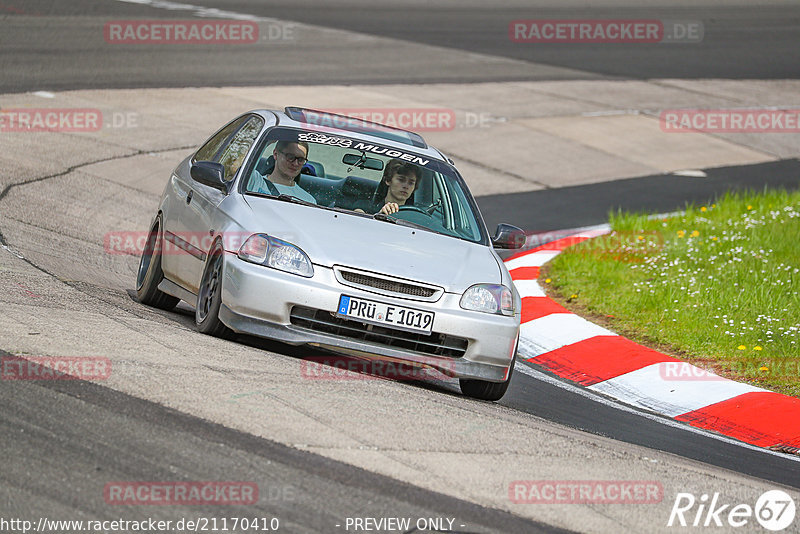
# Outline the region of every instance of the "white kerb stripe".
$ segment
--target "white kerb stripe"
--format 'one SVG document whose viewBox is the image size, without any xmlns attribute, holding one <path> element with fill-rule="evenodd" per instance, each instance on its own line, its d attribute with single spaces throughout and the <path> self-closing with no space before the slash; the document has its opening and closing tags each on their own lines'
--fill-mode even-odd
<svg viewBox="0 0 800 534">
<path fill-rule="evenodd" d="M 543 251 L 534 252 L 505 262 L 507 269 L 512 270 L 519 267 L 540 267 L 549 261 L 560 253 L 560 251 L 554 250 L 541 250 Z"/>
<path fill-rule="evenodd" d="M 515 287 L 520 295 L 521 298 L 528 297 L 543 297 L 547 296 L 536 280 L 514 280 L 513 282 Z"/>
<path fill-rule="evenodd" d="M 589 389 L 605 394 L 626 403 L 673 417 L 717 403 L 745 393 L 765 390 L 749 385 L 721 378 L 705 373 L 699 367 L 695 377 L 675 377 L 674 362 L 660 362 L 590 386 Z"/>
<path fill-rule="evenodd" d="M 569 313 L 555 313 L 521 324 L 519 350 L 523 357 L 532 358 L 571 344 L 600 335 L 617 335 L 612 332 L 590 322 L 576 315 Z"/>
<path fill-rule="evenodd" d="M 586 231 L 575 234 L 570 237 L 580 237 L 593 238 L 601 236 L 610 233 L 610 228 L 604 226 L 604 228 Z"/>
</svg>

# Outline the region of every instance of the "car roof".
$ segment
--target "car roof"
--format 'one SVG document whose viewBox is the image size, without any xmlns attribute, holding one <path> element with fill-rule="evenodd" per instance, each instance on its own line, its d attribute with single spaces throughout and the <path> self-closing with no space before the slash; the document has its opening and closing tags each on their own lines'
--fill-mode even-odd
<svg viewBox="0 0 800 534">
<path fill-rule="evenodd" d="M 303 129 L 310 129 L 325 133 L 334 134 L 339 133 L 358 140 L 376 143 L 402 150 L 412 150 L 416 153 L 452 164 L 452 161 L 437 149 L 428 145 L 422 136 L 416 133 L 352 117 L 307 108 L 287 107 L 284 111 L 272 110 L 253 110 L 267 120 L 267 127 L 279 126 Z"/>
</svg>

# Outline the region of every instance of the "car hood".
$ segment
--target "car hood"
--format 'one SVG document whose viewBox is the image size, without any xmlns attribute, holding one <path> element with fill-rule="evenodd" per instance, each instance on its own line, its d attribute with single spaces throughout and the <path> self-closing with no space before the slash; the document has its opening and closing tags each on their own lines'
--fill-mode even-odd
<svg viewBox="0 0 800 534">
<path fill-rule="evenodd" d="M 306 253 L 314 264 L 329 267 L 341 265 L 427 283 L 442 287 L 448 292 L 461 293 L 475 283 L 501 283 L 501 266 L 494 251 L 487 246 L 427 231 L 360 216 L 248 195 L 244 203 L 250 208 L 236 218 L 246 232 L 265 233 L 297 245 Z"/>
</svg>

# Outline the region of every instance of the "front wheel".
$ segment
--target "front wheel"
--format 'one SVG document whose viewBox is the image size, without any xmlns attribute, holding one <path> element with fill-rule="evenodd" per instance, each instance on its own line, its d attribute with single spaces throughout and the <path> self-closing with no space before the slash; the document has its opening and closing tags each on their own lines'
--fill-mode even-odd
<svg viewBox="0 0 800 534">
<path fill-rule="evenodd" d="M 141 256 L 138 270 L 136 287 L 138 300 L 144 304 L 166 310 L 170 310 L 176 306 L 181 299 L 167 294 L 157 288 L 164 277 L 161 266 L 162 246 L 162 230 L 161 225 L 162 219 L 159 213 L 151 228 Z"/>
<path fill-rule="evenodd" d="M 469 397 L 481 400 L 490 401 L 496 401 L 501 399 L 505 394 L 510 383 L 513 372 L 514 364 L 515 359 L 512 359 L 507 378 L 504 382 L 492 382 L 474 379 L 460 379 L 459 381 L 461 390 L 463 394 Z"/>
<path fill-rule="evenodd" d="M 196 306 L 196 326 L 200 332 L 217 337 L 228 338 L 232 337 L 233 333 L 219 318 L 219 312 L 221 304 L 221 296 L 223 269 L 223 257 L 224 251 L 218 241 L 210 250 L 199 289 Z"/>
</svg>

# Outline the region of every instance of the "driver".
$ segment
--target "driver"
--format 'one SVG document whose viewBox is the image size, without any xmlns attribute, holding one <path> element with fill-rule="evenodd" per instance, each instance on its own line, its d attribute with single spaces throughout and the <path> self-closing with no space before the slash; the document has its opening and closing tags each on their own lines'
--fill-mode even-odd
<svg viewBox="0 0 800 534">
<path fill-rule="evenodd" d="M 370 203 L 354 211 L 365 212 L 370 214 L 381 213 L 387 215 L 398 212 L 400 206 L 413 204 L 413 195 L 421 179 L 421 171 L 419 167 L 406 161 L 394 158 L 388 161 L 384 169 L 383 176 Z"/>
</svg>

